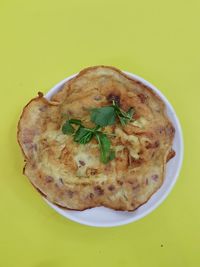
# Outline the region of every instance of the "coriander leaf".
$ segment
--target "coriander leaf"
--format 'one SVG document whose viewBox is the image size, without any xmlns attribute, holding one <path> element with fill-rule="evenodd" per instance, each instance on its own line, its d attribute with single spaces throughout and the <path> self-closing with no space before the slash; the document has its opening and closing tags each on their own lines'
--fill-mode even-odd
<svg viewBox="0 0 200 267">
<path fill-rule="evenodd" d="M 96 133 L 96 135 L 95 135 L 97 140 L 99 144 L 99 147 L 101 156 L 101 160 L 103 163 L 107 163 L 107 160 L 108 154 L 110 150 L 110 142 L 106 135 L 102 133 Z"/>
<path fill-rule="evenodd" d="M 128 109 L 130 110 L 127 111 L 127 115 L 130 119 L 130 121 L 135 113 L 134 107 L 133 109 L 132 107 Z"/>
<path fill-rule="evenodd" d="M 85 144 L 89 142 L 92 138 L 94 134 L 93 131 L 88 131 L 91 129 L 87 130 L 89 129 L 82 127 L 84 126 L 80 126 L 76 132 L 74 136 L 74 141 L 79 143 L 81 144 Z"/>
<path fill-rule="evenodd" d="M 123 114 L 121 110 L 120 110 L 118 106 L 115 106 L 115 111 L 117 116 L 120 121 L 120 123 L 124 126 L 127 122 L 127 118 L 126 120 L 125 114 Z"/>
<path fill-rule="evenodd" d="M 111 145 L 110 141 L 107 136 L 107 135 L 101 132 L 97 132 L 96 131 L 95 136 L 99 144 L 99 146 L 101 157 L 101 161 L 105 164 L 109 162 L 110 160 L 114 159 L 115 155 L 113 154 L 113 150 L 111 153 L 110 149 L 110 145 Z"/>
<path fill-rule="evenodd" d="M 108 158 L 109 161 L 113 160 L 115 157 L 115 151 L 111 150 Z"/>
<path fill-rule="evenodd" d="M 134 112 L 133 108 L 131 108 L 127 111 L 126 116 L 124 115 L 121 114 L 123 113 L 118 113 L 118 117 L 120 121 L 123 126 L 127 124 L 132 118 L 132 116 Z"/>
<path fill-rule="evenodd" d="M 118 117 L 120 121 L 120 122 L 123 126 L 127 124 L 128 120 L 127 118 L 120 116 L 118 116 Z"/>
<path fill-rule="evenodd" d="M 71 125 L 69 121 L 66 121 L 64 125 L 62 126 L 62 130 L 63 134 L 69 135 L 73 134 L 75 130 L 73 126 Z"/>
<path fill-rule="evenodd" d="M 113 101 L 113 106 L 115 110 L 116 114 L 118 117 L 120 121 L 120 122 L 123 126 L 129 122 L 132 118 L 132 117 L 135 112 L 135 111 L 132 107 L 126 112 L 119 108 L 119 107 L 115 101 Z"/>
<path fill-rule="evenodd" d="M 78 125 L 82 125 L 82 124 L 81 120 L 75 119 L 71 119 L 70 118 L 69 123 Z"/>
<path fill-rule="evenodd" d="M 69 119 L 71 120 L 67 120 L 63 126 L 62 128 L 62 132 L 65 134 L 69 135 L 73 134 L 75 130 L 73 126 L 70 124 L 82 125 L 81 122 L 81 120 L 75 119 Z"/>
<path fill-rule="evenodd" d="M 106 106 L 108 107 L 96 108 L 91 110 L 91 121 L 98 125 L 102 127 L 109 125 L 111 125 L 115 123 L 116 116 L 114 107 L 112 106 Z"/>
<path fill-rule="evenodd" d="M 64 125 L 62 126 L 62 130 L 64 134 L 74 134 L 74 141 L 79 143 L 81 144 L 85 144 L 89 142 L 93 138 L 94 134 L 99 144 L 99 147 L 101 156 L 101 160 L 104 164 L 111 160 L 115 157 L 114 151 L 111 151 L 110 148 L 111 143 L 106 134 L 105 134 L 99 130 L 102 127 L 99 125 L 97 125 L 93 128 L 87 128 L 83 126 L 81 120 L 73 119 L 71 119 L 66 121 Z M 78 129 L 76 130 L 72 125 L 72 124 L 79 125 Z"/>
</svg>

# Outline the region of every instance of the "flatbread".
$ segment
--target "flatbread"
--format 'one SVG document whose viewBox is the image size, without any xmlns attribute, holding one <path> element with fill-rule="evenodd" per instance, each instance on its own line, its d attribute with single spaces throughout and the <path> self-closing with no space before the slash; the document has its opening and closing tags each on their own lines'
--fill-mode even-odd
<svg viewBox="0 0 200 267">
<path fill-rule="evenodd" d="M 62 89 L 52 97 L 50 101 L 44 98 L 42 94 L 30 101 L 23 110 L 18 126 L 18 141 L 21 147 L 26 163 L 24 169 L 24 173 L 35 187 L 51 202 L 67 209 L 80 210 L 100 206 L 104 206 L 117 210 L 132 211 L 147 201 L 159 188 L 163 183 L 167 161 L 175 155 L 172 146 L 175 130 L 166 113 L 165 104 L 150 88 L 138 81 L 129 77 L 116 68 L 104 66 L 97 66 L 82 70 L 76 77 L 65 83 Z M 119 99 L 121 109 L 126 111 L 133 106 L 135 110 L 134 121 L 122 126 L 118 121 L 115 125 L 107 126 L 102 130 L 107 133 L 112 134 L 110 138 L 112 147 L 116 154 L 115 159 L 106 164 L 101 162 L 98 145 L 95 139 L 84 145 L 74 142 L 72 136 L 63 134 L 61 129 L 67 117 L 82 120 L 86 126 L 92 127 L 89 109 L 97 107 L 109 106 L 112 97 Z"/>
</svg>

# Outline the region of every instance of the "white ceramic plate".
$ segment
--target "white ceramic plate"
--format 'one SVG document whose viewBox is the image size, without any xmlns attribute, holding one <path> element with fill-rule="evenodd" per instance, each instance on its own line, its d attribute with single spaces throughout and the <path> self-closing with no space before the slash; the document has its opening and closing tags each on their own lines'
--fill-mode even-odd
<svg viewBox="0 0 200 267">
<path fill-rule="evenodd" d="M 132 212 L 115 211 L 104 207 L 99 207 L 90 209 L 83 211 L 72 211 L 60 208 L 52 203 L 45 199 L 48 204 L 60 214 L 69 219 L 82 224 L 91 226 L 100 227 L 110 227 L 122 225 L 130 223 L 140 219 L 147 215 L 154 210 L 163 202 L 170 192 L 175 184 L 179 174 L 181 168 L 183 157 L 183 140 L 181 127 L 178 119 L 174 110 L 172 106 L 163 94 L 154 86 L 142 78 L 132 73 L 124 72 L 128 75 L 148 86 L 159 95 L 166 105 L 168 115 L 176 129 L 175 137 L 173 147 L 176 152 L 176 156 L 167 164 L 166 176 L 163 184 L 159 190 L 150 198 L 148 202 L 140 207 L 136 210 Z M 65 79 L 56 85 L 44 96 L 48 99 L 54 94 L 59 91 L 64 83 L 77 75 L 77 73 Z"/>
</svg>

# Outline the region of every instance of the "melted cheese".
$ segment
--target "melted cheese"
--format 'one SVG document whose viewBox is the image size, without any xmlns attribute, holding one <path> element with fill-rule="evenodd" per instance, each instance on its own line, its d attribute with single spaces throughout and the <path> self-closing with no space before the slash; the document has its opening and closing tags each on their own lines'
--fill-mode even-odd
<svg viewBox="0 0 200 267">
<path fill-rule="evenodd" d="M 116 128 L 115 131 L 116 136 L 119 136 L 122 140 L 127 141 L 131 143 L 131 145 L 127 147 L 129 151 L 131 156 L 135 159 L 139 159 L 140 146 L 139 139 L 137 136 L 133 135 L 128 135 L 119 128 Z M 116 146 L 115 149 L 117 152 L 123 150 L 124 148 L 124 146 L 118 145 L 120 146 Z"/>
<path fill-rule="evenodd" d="M 135 122 L 131 122 L 131 124 L 142 129 L 144 129 L 147 124 L 147 120 L 143 117 L 138 118 L 140 119 L 133 121 Z"/>
<path fill-rule="evenodd" d="M 118 128 L 116 128 L 115 131 L 116 136 L 117 136 L 124 140 L 124 141 L 128 141 L 132 143 L 139 143 L 139 140 L 137 136 L 133 135 L 127 135 L 122 129 Z"/>
<path fill-rule="evenodd" d="M 115 151 L 116 153 L 122 151 L 124 151 L 122 150 L 126 147 L 122 145 L 118 145 L 113 147 L 112 147 Z"/>
</svg>

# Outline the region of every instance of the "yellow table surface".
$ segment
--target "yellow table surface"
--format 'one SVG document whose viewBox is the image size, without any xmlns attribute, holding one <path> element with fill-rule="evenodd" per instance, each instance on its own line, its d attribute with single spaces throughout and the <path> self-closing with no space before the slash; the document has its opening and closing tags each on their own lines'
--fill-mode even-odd
<svg viewBox="0 0 200 267">
<path fill-rule="evenodd" d="M 0 93 L 1 98 L 0 113 L 0 165 L 1 169 L 0 188 L 0 266 L 41 267 L 87 266 L 156 267 L 200 267 L 200 182 L 199 162 L 200 138 L 200 51 L 200 1 L 158 0 L 144 1 L 118 0 L 83 0 L 35 0 L 30 1 L 0 0 L 0 7 Z M 172 192 L 162 205 L 145 218 L 129 225 L 113 228 L 93 228 L 77 224 L 62 217 L 49 207 L 35 191 L 22 173 L 23 159 L 16 140 L 16 126 L 23 106 L 40 91 L 46 92 L 57 82 L 87 66 L 99 64 L 112 65 L 139 75 L 156 85 L 167 97 L 175 108 L 180 119 L 183 128 L 185 148 L 184 163 L 178 182 Z"/>
</svg>

